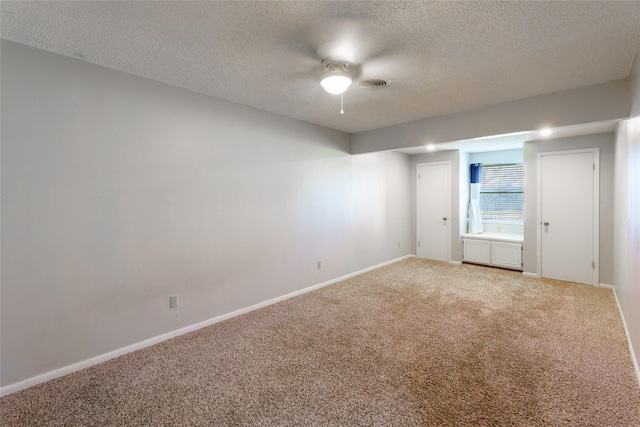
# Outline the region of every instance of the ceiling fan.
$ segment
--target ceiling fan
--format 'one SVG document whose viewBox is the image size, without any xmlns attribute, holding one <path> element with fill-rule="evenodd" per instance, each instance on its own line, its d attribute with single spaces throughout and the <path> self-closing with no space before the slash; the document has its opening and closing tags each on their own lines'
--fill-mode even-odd
<svg viewBox="0 0 640 427">
<path fill-rule="evenodd" d="M 320 84 L 327 93 L 335 95 L 341 95 L 341 108 L 340 113 L 344 115 L 344 93 L 352 85 L 353 80 L 361 76 L 362 72 L 362 65 L 366 62 L 360 53 L 360 64 L 356 63 L 357 54 L 350 48 L 353 44 L 333 42 L 329 42 L 322 45 L 315 50 L 316 55 L 321 58 L 320 77 Z M 360 81 L 359 87 L 373 89 L 380 89 L 390 86 L 391 80 L 373 79 Z"/>
</svg>

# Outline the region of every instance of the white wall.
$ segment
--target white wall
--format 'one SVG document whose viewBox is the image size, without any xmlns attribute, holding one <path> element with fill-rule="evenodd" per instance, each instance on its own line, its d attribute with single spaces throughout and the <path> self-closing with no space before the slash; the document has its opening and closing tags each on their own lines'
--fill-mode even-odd
<svg viewBox="0 0 640 427">
<path fill-rule="evenodd" d="M 0 385 L 5 386 L 186 326 L 412 253 L 409 203 L 412 186 L 409 157 L 399 153 L 385 153 L 351 157 L 348 135 L 10 42 L 2 41 L 2 165 L 2 241 Z M 170 295 L 180 294 L 180 307 L 170 310 L 168 301 Z"/>
<path fill-rule="evenodd" d="M 600 148 L 600 228 L 599 263 L 600 283 L 611 285 L 613 281 L 613 219 L 614 163 L 615 141 L 613 133 L 602 134 L 527 142 L 524 146 L 525 180 L 525 218 L 523 256 L 524 272 L 536 274 L 537 266 L 537 157 L 537 153 L 578 149 L 583 148 Z"/>
<path fill-rule="evenodd" d="M 636 58 L 631 78 L 630 92 L 632 96 L 631 118 L 620 123 L 616 132 L 615 178 L 614 213 L 614 276 L 613 281 L 636 360 L 636 372 L 640 382 L 640 370 L 638 366 L 638 359 L 640 355 L 640 167 L 640 53 Z"/>
<path fill-rule="evenodd" d="M 514 149 L 484 152 L 470 153 L 470 163 L 498 164 L 519 163 L 524 163 L 524 150 L 520 148 L 518 149 Z"/>
<path fill-rule="evenodd" d="M 542 95 L 463 112 L 413 121 L 406 123 L 354 134 L 352 138 L 352 153 L 361 153 L 423 146 L 427 144 L 461 140 L 486 136 L 507 134 L 515 132 L 536 130 L 546 126 L 557 127 L 627 118 L 629 111 L 628 81 L 624 79 L 596 85 Z"/>
<path fill-rule="evenodd" d="M 411 201 L 410 191 L 412 179 L 409 156 L 399 153 L 388 152 L 358 155 L 351 157 L 353 170 L 351 195 L 352 211 L 352 239 L 355 243 L 352 247 L 353 251 L 351 271 L 357 271 L 388 260 L 412 253 L 412 243 L 415 237 L 411 233 L 411 213 L 409 209 Z"/>
<path fill-rule="evenodd" d="M 458 218 L 459 224 L 458 230 L 459 236 L 468 232 L 468 219 L 470 195 L 470 164 L 475 162 L 470 161 L 471 154 L 469 153 L 460 151 L 459 154 L 460 158 L 459 167 L 459 193 L 456 195 L 455 193 L 451 195 L 452 200 L 457 198 L 459 202 L 459 220 Z M 463 257 L 463 249 L 460 243 L 459 254 L 459 260 L 461 261 Z"/>
</svg>

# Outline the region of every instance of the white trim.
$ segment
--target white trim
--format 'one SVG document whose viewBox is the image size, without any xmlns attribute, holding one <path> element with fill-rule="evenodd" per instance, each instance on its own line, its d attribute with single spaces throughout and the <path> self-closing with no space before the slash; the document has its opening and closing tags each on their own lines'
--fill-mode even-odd
<svg viewBox="0 0 640 427">
<path fill-rule="evenodd" d="M 523 235 L 519 234 L 493 233 L 471 234 L 465 233 L 460 236 L 463 241 L 471 239 L 476 240 L 487 240 L 504 242 L 511 243 L 518 243 L 522 244 L 524 242 Z"/>
<path fill-rule="evenodd" d="M 415 171 L 416 187 L 416 256 L 417 258 L 418 246 L 418 222 L 419 214 L 418 209 L 419 205 L 418 200 L 419 178 L 419 166 L 427 166 L 446 165 L 448 169 L 447 196 L 447 218 L 449 218 L 447 225 L 447 262 L 450 262 L 452 258 L 451 249 L 451 209 L 452 205 L 451 196 L 452 168 L 452 161 L 441 161 L 439 162 L 429 162 L 417 163 Z"/>
<path fill-rule="evenodd" d="M 537 245 L 537 276 L 542 277 L 541 271 L 542 267 L 541 253 L 542 249 L 541 245 L 542 225 L 541 199 L 542 195 L 541 183 L 542 179 L 541 168 L 541 158 L 558 155 L 567 155 L 585 153 L 592 153 L 594 165 L 593 184 L 594 193 L 593 202 L 593 251 L 592 258 L 595 262 L 592 274 L 592 286 L 598 286 L 599 280 L 599 219 L 600 203 L 599 199 L 600 187 L 600 149 L 596 147 L 590 148 L 545 152 L 537 153 L 537 189 L 537 214 L 536 223 L 537 231 L 536 235 Z"/>
<path fill-rule="evenodd" d="M 538 274 L 529 272 L 522 272 L 522 275 L 525 277 L 536 278 L 540 278 L 540 276 Z"/>
<path fill-rule="evenodd" d="M 600 283 L 598 286 L 599 287 L 608 289 L 612 289 L 612 290 L 614 289 L 613 285 Z"/>
<path fill-rule="evenodd" d="M 8 395 L 36 385 L 92 366 L 123 355 L 138 350 L 148 347 L 167 340 L 220 322 L 274 304 L 342 281 L 361 274 L 407 259 L 416 257 L 410 254 L 352 273 L 275 298 L 208 319 L 203 321 L 138 342 L 91 358 L 8 385 L 0 388 L 0 397 Z"/>
<path fill-rule="evenodd" d="M 451 260 L 450 259 L 449 264 L 454 265 L 460 265 L 463 263 L 460 261 Z"/>
<path fill-rule="evenodd" d="M 627 340 L 628 345 L 638 384 L 640 387 L 640 366 L 636 357 L 632 344 L 631 339 L 620 303 L 617 294 L 615 287 L 611 286 L 619 312 Z M 605 286 L 610 286 L 609 284 Z"/>
</svg>

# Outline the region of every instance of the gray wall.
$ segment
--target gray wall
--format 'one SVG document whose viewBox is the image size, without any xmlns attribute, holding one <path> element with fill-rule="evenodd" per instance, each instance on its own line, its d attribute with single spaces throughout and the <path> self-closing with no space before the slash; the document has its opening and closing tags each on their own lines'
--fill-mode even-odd
<svg viewBox="0 0 640 427">
<path fill-rule="evenodd" d="M 524 272 L 536 273 L 537 267 L 537 153 L 550 152 L 586 148 L 600 148 L 600 228 L 599 263 L 600 283 L 612 285 L 613 281 L 613 217 L 614 163 L 615 141 L 613 133 L 527 142 L 524 146 L 525 180 L 525 221 L 523 255 Z"/>
<path fill-rule="evenodd" d="M 410 159 L 401 153 L 384 153 L 351 157 L 348 135 L 10 42 L 1 41 L 2 119 L 2 256 L 0 321 L 1 335 L 1 386 L 6 386 L 174 330 L 412 253 Z M 180 307 L 169 310 L 168 298 L 180 294 Z"/>
<path fill-rule="evenodd" d="M 624 317 L 632 347 L 636 358 L 636 372 L 640 382 L 640 370 L 637 365 L 640 354 L 640 166 L 640 51 L 635 61 L 631 79 L 630 92 L 632 96 L 631 119 L 620 123 L 616 133 L 615 178 L 614 224 L 614 285 Z"/>
</svg>

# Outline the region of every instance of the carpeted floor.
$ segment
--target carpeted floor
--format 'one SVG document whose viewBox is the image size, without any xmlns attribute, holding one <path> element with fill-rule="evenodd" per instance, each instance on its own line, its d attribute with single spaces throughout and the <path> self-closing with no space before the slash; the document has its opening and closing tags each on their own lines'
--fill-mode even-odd
<svg viewBox="0 0 640 427">
<path fill-rule="evenodd" d="M 0 399 L 0 425 L 242 425 L 419 426 L 640 426 L 640 393 L 612 290 L 563 282 L 525 278 L 518 272 L 468 265 L 457 266 L 417 259 L 409 259 L 110 361 Z"/>
</svg>

